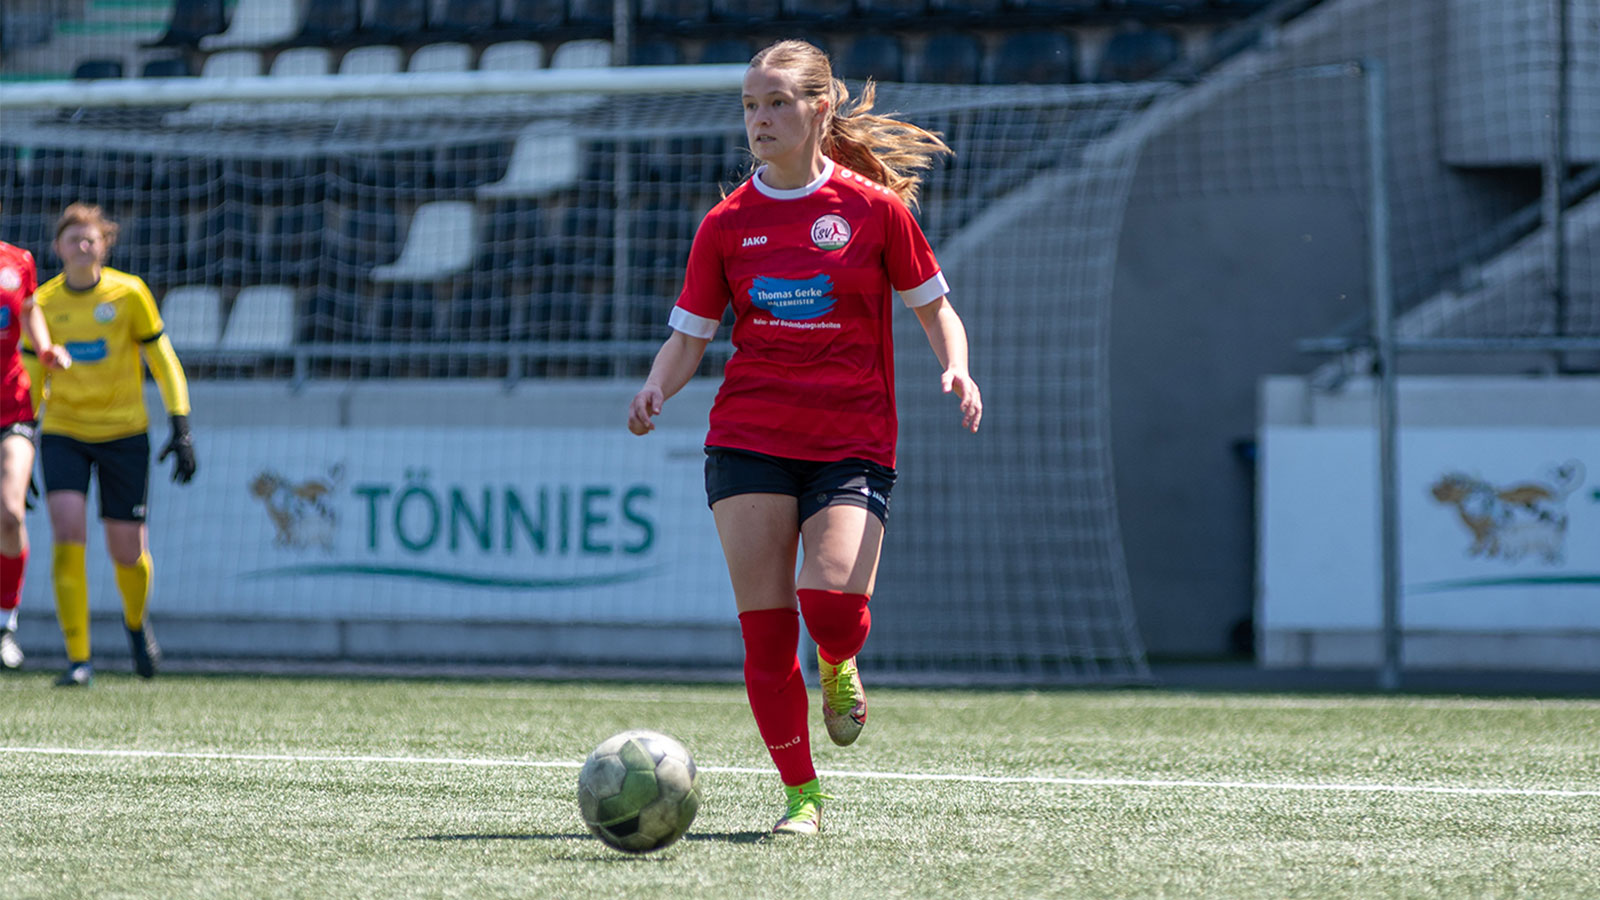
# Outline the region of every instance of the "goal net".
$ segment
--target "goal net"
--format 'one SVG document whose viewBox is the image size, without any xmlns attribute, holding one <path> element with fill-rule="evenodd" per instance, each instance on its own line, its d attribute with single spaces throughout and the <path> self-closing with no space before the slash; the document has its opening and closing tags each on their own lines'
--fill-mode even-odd
<svg viewBox="0 0 1600 900">
<path fill-rule="evenodd" d="M 45 279 L 60 269 L 49 247 L 53 219 L 71 202 L 99 203 L 123 228 L 110 264 L 147 280 L 191 379 L 201 472 L 193 486 L 172 488 L 159 471 L 151 489 L 151 541 L 158 568 L 153 606 L 173 654 L 518 663 L 736 665 L 741 657 L 731 595 L 700 480 L 705 416 L 730 347 L 723 327 L 697 380 L 669 403 L 658 433 L 638 440 L 623 429 L 626 406 L 662 339 L 698 220 L 746 170 L 735 67 L 211 79 L 15 85 L 1 99 L 0 237 L 34 251 Z M 1107 302 L 1132 154 L 1106 151 L 1107 139 L 1162 90 L 1153 86 L 881 86 L 879 106 L 943 133 L 957 155 L 928 178 L 919 212 L 971 334 L 973 369 L 988 404 L 982 434 L 965 434 L 914 315 L 896 312 L 902 471 L 876 593 L 868 664 L 911 674 L 1124 682 L 1148 677 L 1128 590 L 1113 489 L 1107 403 Z M 114 587 L 102 554 L 91 553 L 93 607 L 112 624 Z M 28 580 L 30 614 L 50 611 L 48 577 Z"/>
</svg>

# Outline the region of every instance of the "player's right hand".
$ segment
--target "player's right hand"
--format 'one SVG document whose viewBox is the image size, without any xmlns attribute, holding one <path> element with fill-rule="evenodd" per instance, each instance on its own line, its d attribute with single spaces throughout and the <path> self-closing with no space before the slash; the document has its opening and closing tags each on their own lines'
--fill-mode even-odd
<svg viewBox="0 0 1600 900">
<path fill-rule="evenodd" d="M 55 344 L 40 351 L 37 356 L 43 366 L 52 369 L 68 369 L 72 364 L 72 359 L 65 347 L 59 344 Z"/>
<path fill-rule="evenodd" d="M 634 396 L 629 409 L 628 428 L 634 435 L 643 435 L 655 429 L 652 417 L 661 413 L 664 397 L 660 388 L 652 384 L 647 384 Z"/>
</svg>

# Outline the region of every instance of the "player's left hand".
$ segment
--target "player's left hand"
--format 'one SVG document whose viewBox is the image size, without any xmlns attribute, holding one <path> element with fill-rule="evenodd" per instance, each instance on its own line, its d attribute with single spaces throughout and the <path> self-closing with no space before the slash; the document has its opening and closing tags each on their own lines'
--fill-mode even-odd
<svg viewBox="0 0 1600 900">
<path fill-rule="evenodd" d="M 170 454 L 175 457 L 172 479 L 175 483 L 189 484 L 195 473 L 197 468 L 193 439 L 189 429 L 186 415 L 171 415 L 171 430 L 169 438 L 158 456 L 158 462 L 164 462 Z"/>
<path fill-rule="evenodd" d="M 974 433 L 978 431 L 982 416 L 983 404 L 979 387 L 966 370 L 953 367 L 944 371 L 941 381 L 942 391 L 946 393 L 955 393 L 960 399 L 960 404 L 963 420 L 963 427 Z"/>
</svg>

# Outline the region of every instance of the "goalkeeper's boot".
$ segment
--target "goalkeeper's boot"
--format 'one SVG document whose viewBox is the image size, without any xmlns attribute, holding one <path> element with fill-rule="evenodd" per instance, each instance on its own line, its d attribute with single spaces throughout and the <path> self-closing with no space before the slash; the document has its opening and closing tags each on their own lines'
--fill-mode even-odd
<svg viewBox="0 0 1600 900">
<path fill-rule="evenodd" d="M 780 834 L 811 835 L 819 833 L 822 827 L 822 810 L 823 800 L 833 798 L 821 793 L 819 780 L 814 779 L 799 786 L 784 786 L 787 805 L 785 815 L 773 826 L 773 832 Z"/>
<path fill-rule="evenodd" d="M 90 662 L 85 662 L 70 663 L 69 667 L 55 682 L 56 687 L 87 687 L 91 685 L 93 678 L 93 668 Z"/>
<path fill-rule="evenodd" d="M 824 659 L 819 650 L 818 659 L 821 691 L 823 698 L 823 719 L 831 740 L 837 745 L 845 746 L 855 742 L 867 719 L 867 705 L 864 691 L 854 657 L 835 665 Z"/>
<path fill-rule="evenodd" d="M 14 630 L 9 628 L 0 629 L 0 668 L 8 670 L 16 670 L 21 668 L 25 658 L 22 650 L 16 641 Z"/>
<path fill-rule="evenodd" d="M 146 679 L 153 678 L 162 657 L 161 650 L 156 642 L 147 619 L 141 629 L 126 628 L 135 674 Z"/>
</svg>

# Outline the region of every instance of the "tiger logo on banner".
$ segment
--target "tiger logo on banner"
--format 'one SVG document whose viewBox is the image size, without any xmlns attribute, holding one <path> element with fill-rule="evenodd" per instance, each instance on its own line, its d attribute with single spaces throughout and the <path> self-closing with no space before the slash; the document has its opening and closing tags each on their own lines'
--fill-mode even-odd
<svg viewBox="0 0 1600 900">
<path fill-rule="evenodd" d="M 331 497 L 343 479 L 343 464 L 336 464 L 330 468 L 326 477 L 293 481 L 272 470 L 263 470 L 251 480 L 248 487 L 250 494 L 262 503 L 275 529 L 274 546 L 299 549 L 316 546 L 325 551 L 333 551 L 338 522 L 338 514 Z"/>
<path fill-rule="evenodd" d="M 1457 517 L 1472 539 L 1466 551 L 1467 556 L 1503 559 L 1512 563 L 1531 556 L 1551 565 L 1564 561 L 1568 518 L 1566 499 L 1585 480 L 1585 468 L 1580 461 L 1570 460 L 1552 469 L 1548 482 L 1526 481 L 1498 487 L 1480 478 L 1458 472 L 1445 473 L 1431 486 L 1430 493 L 1436 502 L 1454 508 Z"/>
</svg>

